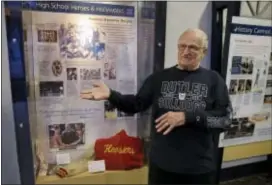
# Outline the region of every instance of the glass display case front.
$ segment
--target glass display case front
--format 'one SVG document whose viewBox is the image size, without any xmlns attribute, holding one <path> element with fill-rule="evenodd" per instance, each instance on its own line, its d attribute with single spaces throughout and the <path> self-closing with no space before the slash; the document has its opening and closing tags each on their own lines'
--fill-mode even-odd
<svg viewBox="0 0 272 185">
<path fill-rule="evenodd" d="M 91 89 L 94 83 L 102 81 L 109 87 L 124 94 L 135 94 L 147 76 L 153 72 L 154 35 L 155 13 L 155 2 L 112 2 L 102 3 L 47 1 L 27 1 L 14 3 L 6 3 L 7 30 L 14 30 L 8 34 L 10 62 L 11 70 L 16 74 L 23 74 L 28 91 L 27 97 L 28 115 L 28 120 L 30 128 L 36 183 L 54 182 L 73 177 L 93 175 L 97 172 L 107 174 L 113 171 L 122 173 L 140 170 L 142 173 L 146 173 L 145 167 L 147 163 L 146 156 L 148 150 L 150 110 L 140 114 L 129 114 L 118 110 L 108 101 L 93 101 L 80 98 L 80 94 Z M 18 66 L 15 59 L 17 53 L 21 54 L 18 60 L 25 65 Z M 101 181 L 93 183 L 115 183 L 105 178 Z M 22 16 L 20 20 L 13 22 L 18 13 Z M 15 40 L 15 33 L 21 40 Z M 70 179 L 68 183 L 78 182 Z M 14 50 L 18 47 L 18 52 Z M 123 182 L 119 178 L 118 182 Z"/>
</svg>

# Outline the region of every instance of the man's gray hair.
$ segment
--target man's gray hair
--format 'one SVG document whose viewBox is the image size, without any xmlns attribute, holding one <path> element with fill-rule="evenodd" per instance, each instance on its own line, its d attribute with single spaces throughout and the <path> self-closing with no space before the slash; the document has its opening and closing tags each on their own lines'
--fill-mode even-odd
<svg viewBox="0 0 272 185">
<path fill-rule="evenodd" d="M 194 32 L 197 36 L 198 37 L 201 39 L 203 49 L 206 50 L 208 49 L 208 37 L 206 33 L 202 30 L 198 28 L 190 28 L 188 29 L 181 34 L 181 36 L 185 34 L 186 33 L 190 32 Z"/>
</svg>

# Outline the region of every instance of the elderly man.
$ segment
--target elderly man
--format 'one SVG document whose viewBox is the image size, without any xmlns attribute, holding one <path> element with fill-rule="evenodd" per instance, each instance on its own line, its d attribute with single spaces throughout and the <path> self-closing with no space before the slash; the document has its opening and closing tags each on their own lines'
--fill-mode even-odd
<svg viewBox="0 0 272 185">
<path fill-rule="evenodd" d="M 85 99 L 96 100 L 108 100 L 121 111 L 129 113 L 136 113 L 145 110 L 152 105 L 153 111 L 153 121 L 154 125 L 151 132 L 151 143 L 149 171 L 149 184 L 208 184 L 212 183 L 212 173 L 215 169 L 214 150 L 218 147 L 214 145 L 214 131 L 220 131 L 230 124 L 230 117 L 232 110 L 228 95 L 228 91 L 224 81 L 216 72 L 200 67 L 200 63 L 207 51 L 208 40 L 206 34 L 202 31 L 198 29 L 189 29 L 180 36 L 177 44 L 178 50 L 178 61 L 177 65 L 153 74 L 148 77 L 139 91 L 136 95 L 124 95 L 109 88 L 102 82 L 97 83 L 89 92 L 82 93 L 81 97 Z"/>
</svg>

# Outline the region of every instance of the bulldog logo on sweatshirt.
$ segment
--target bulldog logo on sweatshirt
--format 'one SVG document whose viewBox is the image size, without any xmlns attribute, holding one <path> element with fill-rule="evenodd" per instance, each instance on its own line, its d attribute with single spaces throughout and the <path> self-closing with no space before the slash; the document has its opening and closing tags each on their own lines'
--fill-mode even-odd
<svg viewBox="0 0 272 185">
<path fill-rule="evenodd" d="M 185 100 L 186 97 L 186 93 L 179 93 L 179 100 Z"/>
</svg>

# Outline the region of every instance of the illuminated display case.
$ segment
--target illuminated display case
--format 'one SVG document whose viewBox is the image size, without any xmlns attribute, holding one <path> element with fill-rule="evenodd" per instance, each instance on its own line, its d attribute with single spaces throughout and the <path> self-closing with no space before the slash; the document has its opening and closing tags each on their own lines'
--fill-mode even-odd
<svg viewBox="0 0 272 185">
<path fill-rule="evenodd" d="M 23 139 L 18 139 L 19 145 L 32 143 L 32 151 L 28 156 L 22 157 L 18 160 L 24 160 L 24 165 L 32 164 L 34 171 L 21 170 L 27 183 L 32 176 L 38 184 L 49 183 L 108 183 L 130 183 L 131 177 L 137 183 L 145 183 L 146 178 L 138 178 L 137 173 L 147 177 L 147 160 L 146 155 L 148 150 L 150 114 L 151 110 L 135 115 L 128 114 L 118 110 L 107 101 L 96 102 L 80 99 L 80 93 L 90 89 L 95 81 L 103 81 L 111 88 L 119 91 L 124 94 L 135 94 L 147 76 L 153 72 L 155 25 L 155 2 L 113 2 L 101 3 L 46 1 L 26 1 L 22 2 L 6 2 L 5 7 L 10 67 L 15 115 L 15 121 L 21 120 L 22 135 Z M 125 182 L 121 180 L 123 173 L 130 174 Z M 25 154 L 28 147 L 21 153 Z"/>
</svg>

